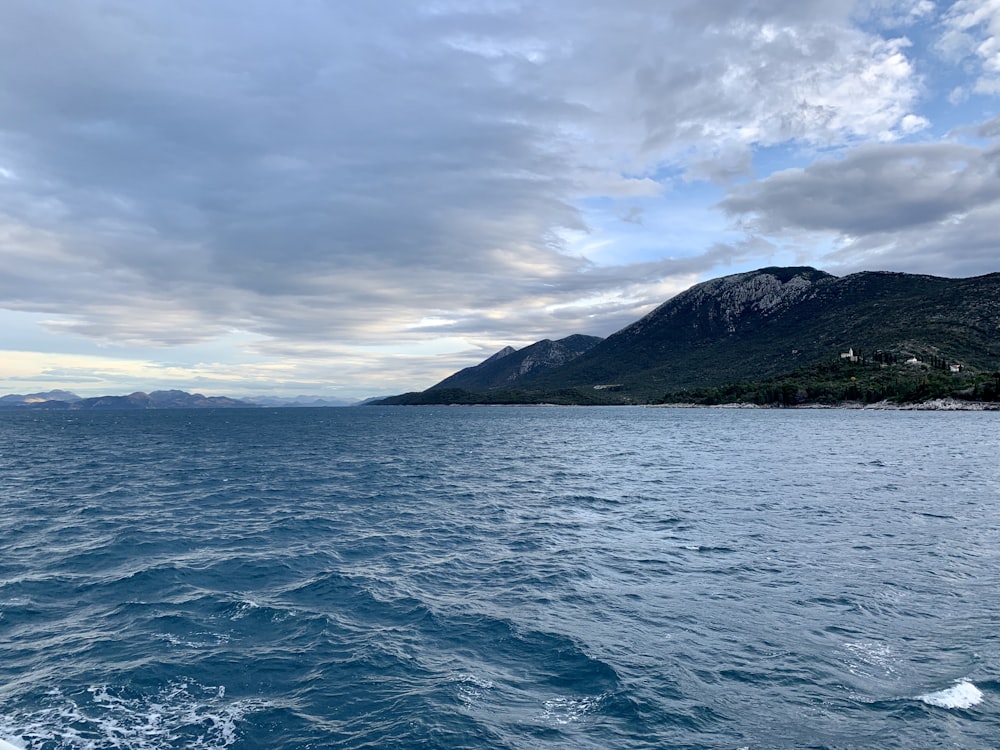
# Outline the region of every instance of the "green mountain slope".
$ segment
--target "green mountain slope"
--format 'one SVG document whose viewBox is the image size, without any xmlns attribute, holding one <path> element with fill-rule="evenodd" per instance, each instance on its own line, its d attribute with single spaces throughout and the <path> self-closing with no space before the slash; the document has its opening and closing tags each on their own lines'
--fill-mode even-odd
<svg viewBox="0 0 1000 750">
<path fill-rule="evenodd" d="M 510 402 L 517 397 L 525 401 L 651 403 L 670 393 L 717 388 L 730 383 L 785 382 L 782 378 L 840 360 L 838 356 L 851 350 L 869 362 L 900 363 L 912 358 L 946 369 L 949 363 L 961 364 L 967 373 L 1000 371 L 1000 274 L 964 279 L 869 271 L 840 278 L 809 267 L 771 268 L 723 277 L 699 284 L 674 297 L 638 321 L 612 335 L 565 364 L 525 377 L 490 383 L 460 382 L 451 386 L 468 392 L 458 401 Z M 899 377 L 910 377 L 917 370 L 902 370 Z"/>
</svg>

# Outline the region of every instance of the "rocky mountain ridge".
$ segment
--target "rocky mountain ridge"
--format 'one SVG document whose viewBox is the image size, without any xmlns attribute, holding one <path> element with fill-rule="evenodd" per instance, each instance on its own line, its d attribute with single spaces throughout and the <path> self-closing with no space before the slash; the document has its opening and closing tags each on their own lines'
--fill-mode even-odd
<svg viewBox="0 0 1000 750">
<path fill-rule="evenodd" d="M 520 350 L 507 346 L 479 364 L 462 370 L 434 385 L 429 390 L 440 390 L 456 388 L 472 390 L 486 390 L 530 382 L 534 378 L 570 362 L 602 341 L 601 337 L 578 335 L 574 335 L 555 341 L 544 339 Z"/>
<path fill-rule="evenodd" d="M 1000 371 L 1000 274 L 963 279 L 885 272 L 866 272 L 840 277 L 809 267 L 771 267 L 702 282 L 670 299 L 639 320 L 604 339 L 570 361 L 523 379 L 456 389 L 463 392 L 407 394 L 389 403 L 432 403 L 448 397 L 460 403 L 556 401 L 560 403 L 654 403 L 669 393 L 720 387 L 728 383 L 774 381 L 794 371 L 817 367 L 853 350 L 864 360 L 885 363 L 909 361 L 958 364 L 965 373 Z"/>
</svg>

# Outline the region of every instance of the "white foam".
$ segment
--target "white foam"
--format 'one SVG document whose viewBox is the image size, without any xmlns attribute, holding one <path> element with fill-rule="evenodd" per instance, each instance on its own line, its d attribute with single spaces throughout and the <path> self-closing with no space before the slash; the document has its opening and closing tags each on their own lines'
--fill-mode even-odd
<svg viewBox="0 0 1000 750">
<path fill-rule="evenodd" d="M 495 686 L 492 680 L 481 678 L 471 674 L 463 674 L 459 676 L 459 681 L 464 684 L 470 684 L 482 689 L 491 689 Z"/>
<path fill-rule="evenodd" d="M 166 633 L 159 635 L 158 637 L 173 646 L 195 649 L 209 648 L 225 644 L 230 642 L 231 638 L 230 634 L 203 631 L 192 634 L 195 636 L 204 636 L 201 640 L 187 639 L 183 639 L 172 634 Z"/>
<path fill-rule="evenodd" d="M 0 718 L 0 735 L 19 737 L 30 746 L 51 743 L 83 750 L 97 750 L 105 747 L 128 748 L 132 750 L 158 750 L 185 736 L 188 747 L 203 750 L 224 750 L 239 740 L 239 725 L 247 715 L 267 708 L 270 703 L 254 700 L 227 701 L 223 686 L 206 686 L 189 683 L 174 683 L 152 696 L 126 696 L 123 690 L 107 686 L 95 686 L 88 689 L 91 699 L 79 702 L 55 689 L 47 694 L 47 706 L 32 712 Z"/>
<path fill-rule="evenodd" d="M 258 602 L 252 599 L 246 599 L 239 602 L 234 613 L 231 615 L 230 619 L 235 621 L 244 618 L 251 612 L 256 609 L 259 609 L 261 606 Z"/>
<path fill-rule="evenodd" d="M 494 681 L 483 678 L 480 678 L 470 674 L 463 674 L 458 676 L 458 691 L 459 697 L 466 707 L 470 708 L 479 703 L 486 693 L 494 688 Z"/>
<path fill-rule="evenodd" d="M 579 721 L 587 715 L 598 711 L 607 694 L 602 694 L 597 696 L 591 696 L 580 698 L 570 698 L 562 696 L 543 702 L 544 711 L 541 718 L 545 721 L 563 725 Z"/>
<path fill-rule="evenodd" d="M 847 643 L 843 646 L 852 656 L 847 665 L 850 672 L 855 675 L 867 677 L 875 677 L 874 671 L 882 674 L 881 676 L 892 675 L 895 671 L 896 657 L 892 648 L 886 644 L 875 642 L 858 642 L 854 643 Z"/>
<path fill-rule="evenodd" d="M 979 704 L 983 699 L 983 693 L 971 682 L 963 679 L 958 681 L 951 687 L 938 691 L 917 696 L 917 699 L 933 706 L 951 709 L 955 708 L 966 709 Z"/>
<path fill-rule="evenodd" d="M 237 603 L 229 619 L 235 621 L 242 619 L 246 617 L 256 610 L 262 609 L 265 605 L 254 599 L 250 598 L 245 598 Z M 296 615 L 295 610 L 288 610 L 278 609 L 271 612 L 270 621 L 276 623 L 282 622 Z"/>
</svg>

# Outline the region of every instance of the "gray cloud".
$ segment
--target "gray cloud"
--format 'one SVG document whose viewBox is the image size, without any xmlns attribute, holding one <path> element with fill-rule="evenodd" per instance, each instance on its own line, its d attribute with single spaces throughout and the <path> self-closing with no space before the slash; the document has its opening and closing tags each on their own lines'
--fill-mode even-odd
<svg viewBox="0 0 1000 750">
<path fill-rule="evenodd" d="M 57 5 L 10 0 L 0 30 L 0 237 L 0 306 L 52 314 L 51 328 L 121 344 L 174 345 L 208 339 L 237 328 L 288 341 L 334 340 L 375 343 L 419 338 L 429 331 L 528 337 L 564 329 L 605 333 L 658 301 L 672 279 L 686 279 L 724 267 L 747 250 L 720 245 L 694 257 L 602 267 L 567 252 L 562 231 L 588 229 L 578 203 L 614 179 L 651 178 L 663 170 L 697 179 L 729 180 L 749 170 L 748 148 L 790 141 L 829 147 L 867 138 L 891 140 L 922 126 L 912 111 L 919 90 L 902 41 L 879 38 L 850 25 L 852 3 L 780 0 L 750 4 L 632 0 L 612 7 L 602 2 L 367 4 L 212 2 L 89 0 Z M 769 226 L 849 227 L 849 195 L 842 194 L 844 214 L 773 205 L 784 176 L 735 194 L 723 205 L 734 214 L 752 213 Z M 976 155 L 943 148 L 912 157 L 963 200 L 987 201 L 992 189 L 987 175 L 970 167 L 949 182 L 941 165 Z M 870 152 L 853 160 L 886 184 L 898 184 L 893 165 Z M 952 211 L 913 193 L 909 213 Z M 834 177 L 806 171 L 806 191 Z M 449 320 L 436 329 L 415 325 L 426 316 Z M 858 226 L 885 224 L 872 210 Z"/>
<path fill-rule="evenodd" d="M 1000 137 L 1000 115 L 979 126 L 976 131 L 979 136 L 983 138 L 995 138 Z"/>
<path fill-rule="evenodd" d="M 806 168 L 779 172 L 768 178 L 736 190 L 719 205 L 730 215 L 746 217 L 745 223 L 755 230 L 770 233 L 799 229 L 832 231 L 849 236 L 908 229 L 934 223 L 1000 199 L 1000 150 L 943 143 L 935 144 L 864 146 L 850 152 L 842 159 L 818 162 Z"/>
<path fill-rule="evenodd" d="M 979 147 L 952 143 L 931 144 L 865 145 L 849 152 L 841 159 L 817 162 L 804 169 L 787 170 L 732 191 L 720 206 L 751 233 L 784 236 L 813 232 L 828 232 L 839 238 L 836 249 L 825 256 L 825 261 L 843 269 L 889 268 L 942 275 L 972 275 L 995 269 L 997 254 L 996 226 L 1000 224 L 1000 146 Z"/>
<path fill-rule="evenodd" d="M 932 275 L 958 277 L 976 276 L 996 271 L 998 254 L 996 227 L 1000 225 L 1000 202 L 974 208 L 958 217 L 925 227 L 898 232 L 883 232 L 852 238 L 823 258 L 824 263 L 845 273 L 874 268 L 888 268 Z"/>
</svg>

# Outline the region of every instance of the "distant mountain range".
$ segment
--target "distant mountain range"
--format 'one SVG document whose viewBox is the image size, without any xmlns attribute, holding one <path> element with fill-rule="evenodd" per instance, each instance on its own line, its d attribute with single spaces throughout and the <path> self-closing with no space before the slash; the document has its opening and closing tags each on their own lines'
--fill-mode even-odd
<svg viewBox="0 0 1000 750">
<path fill-rule="evenodd" d="M 253 405 L 268 407 L 343 407 L 357 405 L 359 401 L 314 395 L 302 395 L 291 397 L 269 396 L 259 396 L 248 399 Z"/>
<path fill-rule="evenodd" d="M 665 302 L 643 318 L 603 340 L 584 336 L 540 342 L 517 352 L 508 347 L 479 365 L 461 371 L 424 391 L 380 400 L 384 404 L 471 403 L 654 403 L 673 398 L 703 399 L 736 383 L 747 387 L 732 391 L 750 393 L 749 384 L 767 384 L 787 402 L 787 389 L 798 384 L 799 401 L 811 399 L 807 385 L 815 385 L 814 392 L 833 399 L 831 387 L 842 378 L 848 398 L 864 385 L 862 399 L 922 392 L 909 386 L 923 381 L 925 392 L 949 388 L 978 397 L 992 395 L 991 374 L 1000 369 L 1000 273 L 962 280 L 887 272 L 867 272 L 840 277 L 809 267 L 771 267 L 703 282 Z M 942 373 L 957 376 L 949 381 L 937 377 Z"/>
<path fill-rule="evenodd" d="M 81 397 L 71 392 L 63 390 L 53 390 L 45 392 L 26 394 L 12 394 L 0 396 L 0 408 L 15 408 L 35 406 L 49 402 L 58 402 L 71 403 L 80 401 Z"/>
<path fill-rule="evenodd" d="M 715 403 L 733 401 L 785 405 L 888 400 L 907 401 L 944 397 L 1000 402 L 1000 273 L 965 279 L 870 271 L 841 277 L 808 267 L 771 267 L 703 282 L 669 300 L 639 320 L 604 339 L 583 335 L 541 341 L 517 351 L 508 346 L 476 366 L 461 370 L 424 391 L 362 402 L 378 404 L 509 404 L 532 403 L 592 404 Z M 115 409 L 248 408 L 259 406 L 340 406 L 346 402 L 311 396 L 242 400 L 173 390 L 87 398 L 60 390 L 0 397 L 0 409 Z"/>
<path fill-rule="evenodd" d="M 306 407 L 347 406 L 355 403 L 339 399 L 331 399 L 317 396 L 277 397 L 262 397 L 252 400 L 194 394 L 179 390 L 156 391 L 149 393 L 137 392 L 127 395 L 112 395 L 84 398 L 63 389 L 29 394 L 11 394 L 0 397 L 0 410 L 107 410 L 116 409 L 121 410 L 203 408 Z"/>
<path fill-rule="evenodd" d="M 198 408 L 252 408 L 258 405 L 250 402 L 224 397 L 193 394 L 178 390 L 155 391 L 151 393 L 136 392 L 128 395 L 116 396 L 112 395 L 86 398 L 82 398 L 70 392 L 60 390 L 23 395 L 13 394 L 0 397 L 0 409 L 80 410 L 123 410 Z"/>
</svg>

